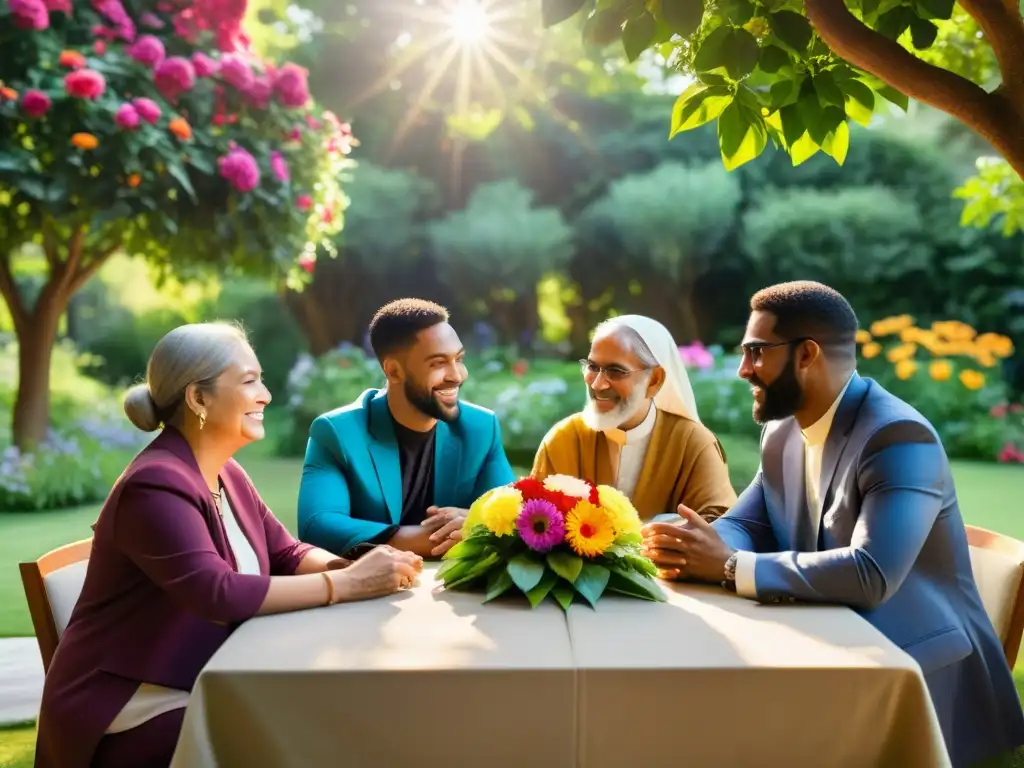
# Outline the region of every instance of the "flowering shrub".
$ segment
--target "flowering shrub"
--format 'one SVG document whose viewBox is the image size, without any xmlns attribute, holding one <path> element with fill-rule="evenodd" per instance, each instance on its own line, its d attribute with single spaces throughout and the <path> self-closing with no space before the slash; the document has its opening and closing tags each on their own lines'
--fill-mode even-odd
<svg viewBox="0 0 1024 768">
<path fill-rule="evenodd" d="M 237 0 L 0 0 L 0 38 L 4 52 L 0 60 L 0 232 L 10 245 L 41 231 L 53 239 L 82 237 L 81 265 L 121 245 L 179 269 L 207 262 L 265 273 L 311 271 L 318 248 L 327 245 L 340 228 L 345 201 L 338 182 L 352 144 L 349 127 L 313 103 L 302 67 L 262 61 L 249 50 L 241 23 L 247 3 Z"/>
<path fill-rule="evenodd" d="M 927 328 L 918 327 L 908 314 L 879 319 L 859 334 L 860 372 L 876 379 L 891 392 L 907 401 L 929 419 L 941 435 L 947 453 L 953 457 L 991 460 L 1015 455 L 1007 447 L 1024 446 L 1019 435 L 1014 436 L 1006 383 L 1000 365 L 1014 353 L 1010 338 L 994 333 L 979 334 L 973 327 L 958 321 L 937 321 Z"/>
</svg>

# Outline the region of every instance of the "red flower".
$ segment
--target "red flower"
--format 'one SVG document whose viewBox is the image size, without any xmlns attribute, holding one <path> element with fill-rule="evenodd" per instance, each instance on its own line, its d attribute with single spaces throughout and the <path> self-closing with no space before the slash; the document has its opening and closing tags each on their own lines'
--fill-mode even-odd
<svg viewBox="0 0 1024 768">
<path fill-rule="evenodd" d="M 532 499 L 544 500 L 550 502 L 565 515 L 575 507 L 577 500 L 558 491 L 552 491 L 544 487 L 543 482 L 533 477 L 527 477 L 514 482 L 513 486 L 522 493 L 524 501 Z"/>
<path fill-rule="evenodd" d="M 995 418 L 1003 418 L 1006 414 L 1008 409 L 1006 404 L 998 404 L 1000 405 L 993 406 L 990 410 L 990 415 Z"/>
<path fill-rule="evenodd" d="M 91 99 L 96 99 L 104 93 L 106 86 L 105 78 L 99 73 L 90 69 L 82 69 L 67 74 L 64 79 L 65 89 L 69 95 L 76 98 Z"/>
<path fill-rule="evenodd" d="M 49 12 L 42 0 L 9 0 L 9 8 L 15 24 L 19 29 L 40 31 L 49 28 Z"/>
<path fill-rule="evenodd" d="M 304 212 L 310 210 L 313 204 L 312 198 L 306 194 L 301 194 L 296 199 L 296 206 L 299 210 Z"/>
<path fill-rule="evenodd" d="M 48 112 L 51 106 L 51 98 L 46 94 L 38 90 L 28 90 L 22 95 L 21 102 L 21 108 L 30 118 L 40 118 Z"/>
<path fill-rule="evenodd" d="M 300 267 L 309 274 L 313 273 L 315 266 L 315 258 L 307 254 L 303 254 L 298 260 Z"/>
<path fill-rule="evenodd" d="M 72 50 L 64 50 L 60 55 L 58 61 L 59 65 L 66 68 L 75 70 L 83 68 L 86 63 L 85 57 L 80 52 Z"/>
</svg>

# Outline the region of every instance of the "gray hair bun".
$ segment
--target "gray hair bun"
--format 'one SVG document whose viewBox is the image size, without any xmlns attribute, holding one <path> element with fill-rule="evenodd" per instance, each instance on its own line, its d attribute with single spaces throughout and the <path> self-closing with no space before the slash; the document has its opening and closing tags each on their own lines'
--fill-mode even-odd
<svg viewBox="0 0 1024 768">
<path fill-rule="evenodd" d="M 161 424 L 157 414 L 157 407 L 146 384 L 138 384 L 129 389 L 124 398 L 124 411 L 130 421 L 139 429 L 145 432 L 152 432 L 158 429 Z"/>
</svg>

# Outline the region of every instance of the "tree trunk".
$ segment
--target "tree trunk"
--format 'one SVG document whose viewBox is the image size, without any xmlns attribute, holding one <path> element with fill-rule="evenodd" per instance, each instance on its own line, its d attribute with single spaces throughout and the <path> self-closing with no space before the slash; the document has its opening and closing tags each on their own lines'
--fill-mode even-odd
<svg viewBox="0 0 1024 768">
<path fill-rule="evenodd" d="M 30 450 L 45 438 L 50 425 L 50 371 L 53 346 L 55 342 L 60 318 L 67 305 L 67 298 L 56 292 L 43 290 L 31 315 L 31 320 L 20 328 L 17 334 L 19 350 L 19 377 L 17 397 L 14 408 L 12 429 L 14 443 L 23 451 Z"/>
</svg>

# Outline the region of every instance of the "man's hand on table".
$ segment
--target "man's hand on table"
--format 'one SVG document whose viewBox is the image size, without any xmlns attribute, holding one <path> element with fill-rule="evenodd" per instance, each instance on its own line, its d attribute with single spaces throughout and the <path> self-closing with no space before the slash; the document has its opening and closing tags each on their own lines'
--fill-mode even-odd
<svg viewBox="0 0 1024 768">
<path fill-rule="evenodd" d="M 678 512 L 684 523 L 649 523 L 642 528 L 644 554 L 651 559 L 659 569 L 659 577 L 665 579 L 688 579 L 718 583 L 723 580 L 726 560 L 734 554 L 734 550 L 727 546 L 710 524 L 698 514 L 684 505 L 679 505 Z"/>
<path fill-rule="evenodd" d="M 433 557 L 439 557 L 443 555 L 463 538 L 461 530 L 469 511 L 454 507 L 441 507 L 431 506 L 426 511 L 427 518 L 420 524 L 424 529 L 430 532 L 429 540 L 433 546 L 430 553 Z"/>
</svg>

